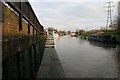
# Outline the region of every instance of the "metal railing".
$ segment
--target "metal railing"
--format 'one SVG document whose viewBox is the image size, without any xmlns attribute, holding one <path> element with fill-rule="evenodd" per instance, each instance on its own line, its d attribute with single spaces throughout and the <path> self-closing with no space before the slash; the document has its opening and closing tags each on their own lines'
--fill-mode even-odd
<svg viewBox="0 0 120 80">
<path fill-rule="evenodd" d="M 21 24 L 22 20 L 22 16 L 26 21 L 29 21 L 27 22 L 39 31 L 43 31 L 44 29 L 44 28 L 40 23 L 33 10 L 29 2 L 6 2 L 9 6 L 13 8 L 19 15 L 19 26 L 21 31 L 22 29 Z"/>
<path fill-rule="evenodd" d="M 33 28 L 33 32 L 35 28 L 39 33 L 36 33 L 32 32 L 36 35 L 23 35 L 25 34 L 19 35 L 14 35 L 14 36 L 8 33 L 7 35 L 3 35 L 2 38 L 2 79 L 5 80 L 34 80 L 36 77 L 39 67 L 41 63 L 45 47 L 46 37 L 46 35 L 40 33 L 44 32 L 44 28 L 43 27 L 39 22 L 34 12 L 29 3 L 30 2 L 5 2 L 18 14 L 17 16 L 19 21 L 18 26 L 19 24 L 19 31 L 21 31 L 23 26 L 22 25 L 22 20 L 23 18 L 27 21 L 28 25 L 28 32 L 29 32 L 31 25 Z M 5 21 L 1 22 L 4 24 Z M 10 25 L 7 26 L 10 28 Z M 11 13 L 14 14 L 14 13 L 15 12 Z M 6 17 L 7 18 L 11 16 Z M 12 22 L 13 24 L 15 23 L 13 22 Z M 5 26 L 2 27 L 5 28 Z M 15 25 L 14 27 L 16 27 Z"/>
</svg>

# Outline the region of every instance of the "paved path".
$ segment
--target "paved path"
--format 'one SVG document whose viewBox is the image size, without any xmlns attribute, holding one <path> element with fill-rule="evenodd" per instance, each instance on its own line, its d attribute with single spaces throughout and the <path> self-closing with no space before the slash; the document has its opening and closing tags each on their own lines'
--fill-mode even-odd
<svg viewBox="0 0 120 80">
<path fill-rule="evenodd" d="M 45 47 L 47 48 L 51 47 L 54 48 L 54 40 L 53 36 L 49 35 L 50 36 L 47 36 L 46 44 Z"/>
<path fill-rule="evenodd" d="M 44 54 L 42 62 L 38 72 L 37 79 L 42 78 L 64 78 L 65 76 L 64 71 L 62 67 L 57 54 L 55 48 L 46 48 Z"/>
</svg>

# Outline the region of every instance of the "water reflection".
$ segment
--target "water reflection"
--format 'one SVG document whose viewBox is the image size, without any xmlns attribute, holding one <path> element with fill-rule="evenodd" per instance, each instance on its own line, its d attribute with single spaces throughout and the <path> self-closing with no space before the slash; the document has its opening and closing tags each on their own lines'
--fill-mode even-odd
<svg viewBox="0 0 120 80">
<path fill-rule="evenodd" d="M 93 41 L 89 41 L 90 45 L 91 45 L 104 48 L 116 48 L 117 46 L 117 44 L 107 43 L 97 42 Z"/>
<path fill-rule="evenodd" d="M 55 37 L 54 38 L 55 42 L 59 40 L 60 40 L 61 37 L 59 36 Z"/>
<path fill-rule="evenodd" d="M 60 39 L 60 40 L 56 42 L 56 49 L 60 59 L 67 78 L 118 78 L 118 54 L 119 48 L 118 50 L 118 45 L 104 44 L 100 43 L 90 42 L 86 40 L 78 39 L 80 38 L 74 38 L 69 36 L 65 36 Z"/>
</svg>

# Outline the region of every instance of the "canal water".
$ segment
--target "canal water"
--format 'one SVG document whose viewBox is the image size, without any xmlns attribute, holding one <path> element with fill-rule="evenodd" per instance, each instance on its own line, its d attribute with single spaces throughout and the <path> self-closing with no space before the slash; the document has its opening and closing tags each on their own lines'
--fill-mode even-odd
<svg viewBox="0 0 120 80">
<path fill-rule="evenodd" d="M 119 57 L 118 53 L 120 52 L 120 47 L 119 45 L 115 45 L 106 43 L 90 42 L 90 41 L 79 38 L 68 36 L 63 36 L 55 41 L 56 44 L 55 47 L 56 50 L 61 63 L 65 73 L 65 77 L 68 78 L 118 78 L 119 74 L 118 75 L 119 69 Z"/>
</svg>

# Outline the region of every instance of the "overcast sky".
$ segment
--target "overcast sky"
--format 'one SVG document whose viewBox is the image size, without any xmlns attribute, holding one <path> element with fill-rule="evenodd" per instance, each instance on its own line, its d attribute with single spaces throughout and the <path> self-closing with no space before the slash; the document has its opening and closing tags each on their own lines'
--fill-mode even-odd
<svg viewBox="0 0 120 80">
<path fill-rule="evenodd" d="M 77 29 L 83 29 L 87 30 L 94 29 L 99 29 L 101 27 L 105 27 L 106 21 L 106 14 L 107 14 L 105 6 L 107 6 L 107 3 L 105 3 L 109 0 L 29 0 L 32 6 L 34 11 L 38 18 L 40 22 L 45 28 L 52 27 L 56 29 L 63 30 L 68 30 L 75 31 Z M 114 18 L 116 14 L 115 15 L 116 11 L 116 8 L 113 8 L 113 13 L 112 17 Z M 119 0 L 113 0 L 117 2 Z M 115 5 L 117 6 L 116 3 Z"/>
</svg>

